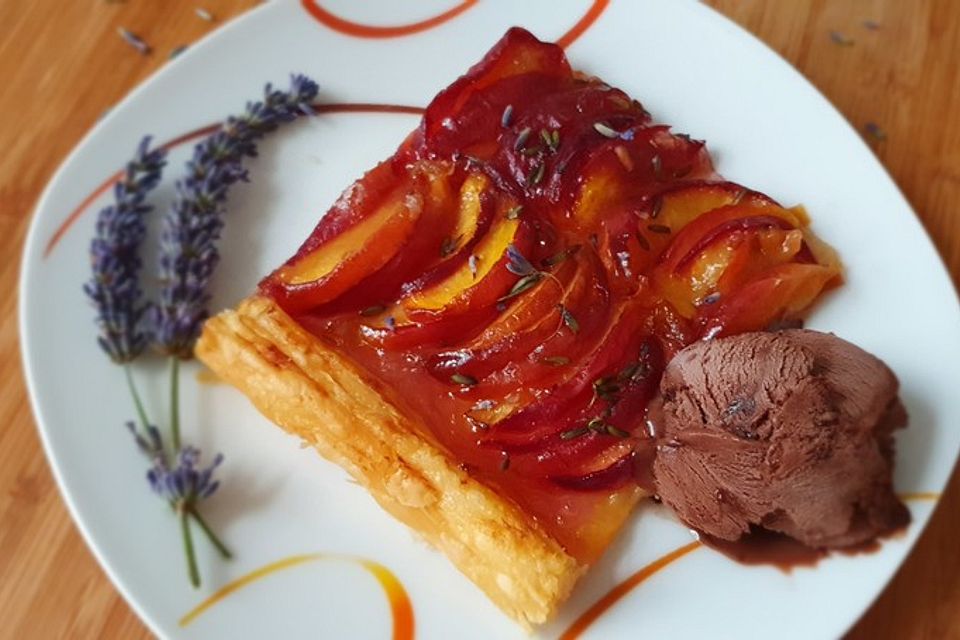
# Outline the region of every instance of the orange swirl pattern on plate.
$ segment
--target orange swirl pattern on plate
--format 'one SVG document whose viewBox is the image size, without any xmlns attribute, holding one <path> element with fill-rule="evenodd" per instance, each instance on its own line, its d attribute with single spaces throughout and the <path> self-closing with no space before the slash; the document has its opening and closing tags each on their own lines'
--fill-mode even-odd
<svg viewBox="0 0 960 640">
<path fill-rule="evenodd" d="M 694 541 L 662 556 L 645 566 L 622 582 L 613 587 L 610 591 L 599 599 L 586 611 L 560 636 L 559 640 L 576 640 L 598 619 L 608 610 L 631 591 L 647 579 L 662 569 L 703 545 L 698 541 Z M 939 499 L 941 494 L 937 492 L 909 492 L 900 494 L 900 498 L 905 501 L 935 501 Z"/>
<path fill-rule="evenodd" d="M 609 0 L 595 0 L 588 10 L 575 25 L 556 41 L 556 44 L 565 49 L 567 48 L 593 25 L 609 4 Z"/>
<path fill-rule="evenodd" d="M 664 555 L 645 566 L 617 585 L 595 603 L 575 620 L 573 624 L 560 636 L 559 640 L 575 640 L 580 637 L 583 632 L 615 604 L 635 588 L 662 569 L 702 546 L 702 542 L 694 541 L 678 548 Z"/>
<path fill-rule="evenodd" d="M 301 0 L 303 8 L 320 23 L 337 32 L 354 37 L 380 39 L 406 36 L 430 30 L 458 16 L 475 5 L 478 0 L 466 0 L 448 10 L 430 18 L 405 25 L 389 26 L 374 26 L 347 20 L 325 9 L 318 0 Z M 556 41 L 559 46 L 567 48 L 589 28 L 608 6 L 610 0 L 594 0 L 583 16 L 563 35 Z"/>
<path fill-rule="evenodd" d="M 333 30 L 343 34 L 359 38 L 392 38 L 410 35 L 429 30 L 442 24 L 454 18 L 469 9 L 476 4 L 478 0 L 466 0 L 446 11 L 430 18 L 420 21 L 404 25 L 392 26 L 373 26 L 347 20 L 342 18 L 323 8 L 317 0 L 302 0 L 302 5 L 307 12 L 319 22 Z"/>
<path fill-rule="evenodd" d="M 367 559 L 354 557 L 313 553 L 289 556 L 261 567 L 225 585 L 184 615 L 179 621 L 179 627 L 190 625 L 194 620 L 227 597 L 254 582 L 280 571 L 315 561 L 326 560 L 346 561 L 356 563 L 367 571 L 378 581 L 388 600 L 392 616 L 392 640 L 411 640 L 414 636 L 414 615 L 412 605 L 402 584 L 390 570 L 381 564 Z"/>
</svg>

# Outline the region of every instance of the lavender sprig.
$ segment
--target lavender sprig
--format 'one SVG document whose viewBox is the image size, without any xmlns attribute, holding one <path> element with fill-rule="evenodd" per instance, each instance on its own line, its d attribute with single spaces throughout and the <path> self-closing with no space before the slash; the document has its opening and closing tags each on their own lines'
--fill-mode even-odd
<svg viewBox="0 0 960 640">
<path fill-rule="evenodd" d="M 312 112 L 310 104 L 317 94 L 317 84 L 303 76 L 292 76 L 289 92 L 278 91 L 267 85 L 263 101 L 249 104 L 244 115 L 228 119 L 221 129 L 198 145 L 188 166 L 188 177 L 177 184 L 178 199 L 162 221 L 160 270 L 161 274 L 160 304 L 149 307 L 141 302 L 139 275 L 142 264 L 138 251 L 146 233 L 143 217 L 153 209 L 145 203 L 146 194 L 160 182 L 166 151 L 149 149 L 150 138 L 144 138 L 114 191 L 115 203 L 100 212 L 91 251 L 93 277 L 83 288 L 97 309 L 98 342 L 114 362 L 126 365 L 143 352 L 149 341 L 171 357 L 170 402 L 171 453 L 169 457 L 158 429 L 148 418 L 128 365 L 124 367 L 129 390 L 137 412 L 142 432 L 132 422 L 127 424 L 139 448 L 152 461 L 147 476 L 154 491 L 166 499 L 179 517 L 191 584 L 200 585 L 189 520 L 193 518 L 225 559 L 232 555 L 201 516 L 197 503 L 210 497 L 220 484 L 212 475 L 224 458 L 219 453 L 205 469 L 199 469 L 200 450 L 189 446 L 181 448 L 179 428 L 179 359 L 190 357 L 202 321 L 206 318 L 207 286 L 219 259 L 215 244 L 223 225 L 222 215 L 229 186 L 246 178 L 242 160 L 256 155 L 256 142 L 283 123 Z M 149 335 L 142 330 L 141 321 L 146 312 L 151 322 Z"/>
<path fill-rule="evenodd" d="M 95 235 L 90 247 L 92 278 L 84 286 L 84 291 L 97 310 L 96 322 L 99 329 L 98 343 L 114 362 L 127 363 L 137 357 L 147 345 L 147 338 L 141 327 L 141 320 L 146 306 L 141 303 L 142 291 L 138 281 L 142 262 L 137 252 L 147 232 L 144 217 L 154 208 L 145 202 L 146 195 L 159 184 L 166 159 L 166 151 L 161 148 L 150 149 L 151 137 L 141 139 L 133 158 L 127 165 L 122 178 L 114 185 L 114 203 L 98 213 Z"/>
<path fill-rule="evenodd" d="M 545 277 L 551 276 L 546 272 L 536 269 L 533 265 L 514 244 L 509 244 L 506 251 L 507 259 L 506 270 L 520 278 L 507 293 L 498 299 L 498 304 L 502 305 L 507 301 L 529 290 Z"/>
<path fill-rule="evenodd" d="M 223 455 L 218 453 L 210 465 L 202 469 L 198 468 L 201 455 L 200 449 L 187 446 L 177 452 L 173 467 L 169 462 L 159 429 L 155 425 L 146 424 L 142 434 L 132 422 L 128 422 L 127 426 L 133 436 L 138 447 L 151 462 L 151 466 L 146 475 L 152 489 L 157 495 L 166 500 L 179 518 L 191 584 L 195 587 L 199 587 L 200 579 L 189 522 L 191 518 L 197 523 L 220 554 L 227 559 L 232 557 L 231 552 L 211 529 L 199 512 L 198 503 L 212 496 L 219 487 L 219 481 L 214 479 L 213 474 L 223 460 Z"/>
<path fill-rule="evenodd" d="M 219 488 L 219 482 L 213 479 L 213 473 L 223 460 L 223 454 L 217 454 L 210 466 L 202 470 L 197 469 L 201 453 L 196 447 L 186 446 L 177 455 L 176 465 L 171 469 L 163 458 L 155 458 L 154 465 L 148 472 L 147 476 L 153 490 L 161 497 L 167 499 L 177 512 L 193 509 L 198 501 L 209 497 Z"/>
<path fill-rule="evenodd" d="M 219 260 L 216 244 L 223 226 L 222 217 L 229 187 L 248 177 L 242 165 L 245 158 L 256 156 L 256 142 L 281 124 L 312 113 L 311 104 L 318 92 L 317 84 L 305 76 L 293 75 L 288 92 L 277 90 L 267 84 L 262 101 L 249 103 L 243 115 L 229 118 L 220 129 L 195 147 L 193 158 L 187 163 L 188 176 L 177 183 L 178 198 L 162 220 L 160 270 L 160 301 L 150 312 L 154 344 L 163 353 L 185 359 L 190 358 L 201 325 L 208 315 L 206 306 L 210 299 L 207 287 Z"/>
</svg>

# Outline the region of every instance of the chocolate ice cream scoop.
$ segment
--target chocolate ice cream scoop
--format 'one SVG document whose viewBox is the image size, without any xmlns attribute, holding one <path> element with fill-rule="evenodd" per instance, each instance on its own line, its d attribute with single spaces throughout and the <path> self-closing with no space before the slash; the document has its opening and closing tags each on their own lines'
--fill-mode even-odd
<svg viewBox="0 0 960 640">
<path fill-rule="evenodd" d="M 696 343 L 681 351 L 668 365 L 649 413 L 658 444 L 653 470 L 658 494 L 689 526 L 722 540 L 735 540 L 757 526 L 789 535 L 806 545 L 819 548 L 844 547 L 864 542 L 907 524 L 910 514 L 892 491 L 893 430 L 906 424 L 906 414 L 899 400 L 897 378 L 881 360 L 833 335 L 804 330 L 790 330 L 773 333 L 753 333 Z"/>
</svg>

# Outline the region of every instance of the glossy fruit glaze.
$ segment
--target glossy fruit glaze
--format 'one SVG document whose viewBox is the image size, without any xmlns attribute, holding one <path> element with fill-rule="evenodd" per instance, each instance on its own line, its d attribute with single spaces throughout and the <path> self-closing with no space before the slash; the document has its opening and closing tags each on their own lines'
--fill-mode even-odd
<svg viewBox="0 0 960 640">
<path fill-rule="evenodd" d="M 809 233 L 803 209 L 785 209 L 765 195 L 723 180 L 715 171 L 703 144 L 654 123 L 641 105 L 621 91 L 572 71 L 561 49 L 515 27 L 480 62 L 431 102 L 421 123 L 393 155 L 346 190 L 295 255 L 262 283 L 261 288 L 315 335 L 354 359 L 395 403 L 422 419 L 426 433 L 474 476 L 515 501 L 578 558 L 593 560 L 617 531 L 640 493 L 633 481 L 637 447 L 646 443 L 645 410 L 665 364 L 677 351 L 694 340 L 763 328 L 801 313 L 841 273 L 835 255 Z"/>
</svg>

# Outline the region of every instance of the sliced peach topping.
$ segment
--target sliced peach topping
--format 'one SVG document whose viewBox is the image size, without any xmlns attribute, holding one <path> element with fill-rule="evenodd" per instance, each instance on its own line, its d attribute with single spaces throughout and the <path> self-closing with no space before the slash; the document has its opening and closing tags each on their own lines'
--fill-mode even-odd
<svg viewBox="0 0 960 640">
<path fill-rule="evenodd" d="M 784 208 L 767 202 L 744 201 L 719 207 L 694 218 L 677 233 L 671 235 L 672 240 L 662 255 L 654 277 L 660 291 L 681 314 L 689 318 L 693 316 L 697 305 L 709 295 L 719 291 L 721 282 L 725 290 L 730 287 L 742 285 L 748 278 L 776 265 L 795 259 L 804 248 L 802 227 L 807 223 L 803 212 Z"/>
<path fill-rule="evenodd" d="M 784 263 L 771 269 L 758 279 L 736 290 L 728 297 L 721 296 L 717 301 L 704 310 L 699 320 L 701 335 L 713 337 L 763 329 L 775 322 L 795 317 L 813 303 L 819 294 L 838 279 L 839 271 L 834 267 L 812 264 Z"/>
<path fill-rule="evenodd" d="M 407 297 L 402 303 L 412 318 L 418 312 L 451 313 L 466 310 L 471 307 L 471 299 L 482 293 L 485 301 L 492 302 L 503 293 L 496 290 L 508 287 L 510 277 L 515 279 L 502 265 L 508 245 L 516 244 L 521 233 L 521 220 L 499 215 L 485 236 L 478 242 L 472 255 L 466 259 L 446 278 L 426 288 Z"/>
<path fill-rule="evenodd" d="M 604 166 L 596 170 L 587 178 L 578 195 L 571 217 L 579 230 L 594 230 L 610 208 L 620 202 L 623 196 L 624 182 L 620 168 Z"/>
<path fill-rule="evenodd" d="M 448 255 L 454 255 L 459 249 L 468 244 L 476 235 L 480 225 L 483 206 L 482 198 L 490 186 L 490 180 L 485 174 L 475 173 L 467 177 L 461 187 L 456 221 L 456 225 L 451 233 L 449 246 L 444 247 L 444 253 Z"/>
<path fill-rule="evenodd" d="M 759 204 L 764 202 L 773 205 L 774 202 L 759 194 L 747 190 L 742 186 L 730 182 L 702 183 L 672 189 L 662 194 L 654 204 L 656 221 L 677 232 L 702 214 L 723 206 L 743 202 Z"/>
<path fill-rule="evenodd" d="M 330 301 L 349 289 L 362 279 L 377 271 L 405 246 L 423 209 L 422 199 L 407 183 L 393 191 L 375 211 L 336 237 L 279 269 L 273 277 L 283 291 L 284 307 L 290 310 L 308 309 Z"/>
</svg>

